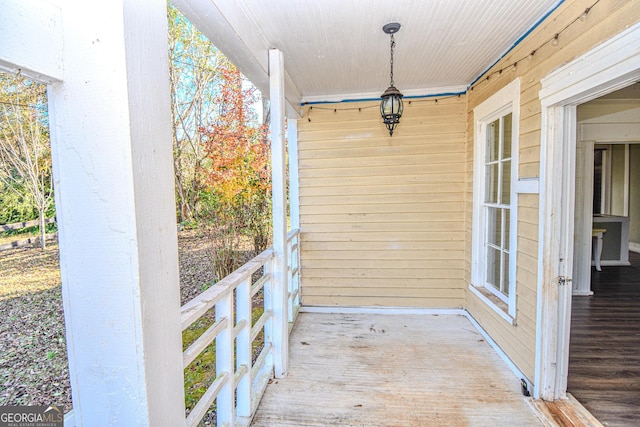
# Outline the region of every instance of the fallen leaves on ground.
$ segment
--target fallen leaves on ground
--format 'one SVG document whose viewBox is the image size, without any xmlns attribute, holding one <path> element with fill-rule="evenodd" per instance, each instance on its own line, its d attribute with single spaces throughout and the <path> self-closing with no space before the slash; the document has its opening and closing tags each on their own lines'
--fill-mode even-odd
<svg viewBox="0 0 640 427">
<path fill-rule="evenodd" d="M 0 350 L 0 405 L 45 405 L 54 404 L 64 406 L 66 412 L 72 408 L 60 281 L 58 245 L 52 242 L 44 252 L 39 247 L 27 247 L 0 252 Z M 211 255 L 211 246 L 205 235 L 197 230 L 184 230 L 179 233 L 180 287 L 182 305 L 213 283 L 215 277 Z"/>
</svg>

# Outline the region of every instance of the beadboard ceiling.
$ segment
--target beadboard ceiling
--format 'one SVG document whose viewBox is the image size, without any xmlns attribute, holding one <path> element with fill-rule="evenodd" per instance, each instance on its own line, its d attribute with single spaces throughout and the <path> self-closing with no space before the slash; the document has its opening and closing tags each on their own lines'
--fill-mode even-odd
<svg viewBox="0 0 640 427">
<path fill-rule="evenodd" d="M 303 0 L 174 0 L 174 4 L 222 50 L 258 88 L 268 95 L 268 48 L 279 48 L 284 54 L 287 100 L 293 105 L 309 102 L 378 98 L 389 85 L 389 36 L 382 31 L 383 24 L 396 21 L 403 26 L 395 36 L 394 75 L 395 84 L 405 96 L 464 91 L 479 76 L 503 55 L 523 36 L 563 0 Z"/>
</svg>

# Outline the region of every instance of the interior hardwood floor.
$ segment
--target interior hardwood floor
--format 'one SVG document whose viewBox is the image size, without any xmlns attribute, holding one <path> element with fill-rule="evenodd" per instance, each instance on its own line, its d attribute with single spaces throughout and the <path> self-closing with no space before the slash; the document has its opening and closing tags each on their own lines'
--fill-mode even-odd
<svg viewBox="0 0 640 427">
<path fill-rule="evenodd" d="M 579 296 L 573 298 L 568 384 L 568 391 L 580 402 L 605 426 L 640 426 L 640 254 L 630 252 L 631 267 L 603 267 L 601 272 L 592 269 L 592 288 L 594 295 L 589 297 Z"/>
</svg>

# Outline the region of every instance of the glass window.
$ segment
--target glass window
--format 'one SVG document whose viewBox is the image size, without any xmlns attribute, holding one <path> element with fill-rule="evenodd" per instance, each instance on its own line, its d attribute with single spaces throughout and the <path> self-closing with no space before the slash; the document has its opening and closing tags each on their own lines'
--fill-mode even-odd
<svg viewBox="0 0 640 427">
<path fill-rule="evenodd" d="M 470 291 L 488 306 L 511 324 L 515 324 L 516 310 L 516 264 L 517 242 L 518 164 L 518 146 L 520 99 L 521 88 L 519 79 L 515 79 L 473 109 L 475 121 L 474 145 L 473 206 L 471 272 Z"/>
<path fill-rule="evenodd" d="M 512 112 L 500 117 L 487 125 L 485 148 L 485 191 L 483 208 L 486 230 L 484 249 L 486 254 L 485 283 L 501 298 L 506 300 L 509 295 L 510 280 L 509 275 L 509 240 L 510 236 L 512 164 L 511 160 L 512 146 Z"/>
</svg>

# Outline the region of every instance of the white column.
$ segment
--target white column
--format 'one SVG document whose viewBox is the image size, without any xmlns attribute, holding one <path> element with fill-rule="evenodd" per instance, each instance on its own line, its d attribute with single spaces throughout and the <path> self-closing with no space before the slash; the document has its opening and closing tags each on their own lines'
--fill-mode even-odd
<svg viewBox="0 0 640 427">
<path fill-rule="evenodd" d="M 75 422 L 79 426 L 118 425 L 155 426 L 184 426 L 184 391 L 181 347 L 180 310 L 168 68 L 166 0 L 118 0 L 98 1 L 70 0 L 62 3 L 64 80 L 49 87 L 50 114 L 63 295 Z"/>
<path fill-rule="evenodd" d="M 284 139 L 285 123 L 284 70 L 282 53 L 276 49 L 270 49 L 269 54 L 270 96 L 271 119 L 270 123 L 271 137 L 272 171 L 273 244 L 275 253 L 272 294 L 274 299 L 273 303 L 274 315 L 273 328 L 274 354 L 274 372 L 276 379 L 286 376 L 288 365 L 288 319 L 287 308 L 288 304 L 287 215 L 285 137 Z"/>
<path fill-rule="evenodd" d="M 299 190 L 298 145 L 298 120 L 296 119 L 289 118 L 287 123 L 288 127 L 288 144 L 289 166 L 289 186 L 290 224 L 292 230 L 300 228 L 300 211 Z"/>
</svg>

